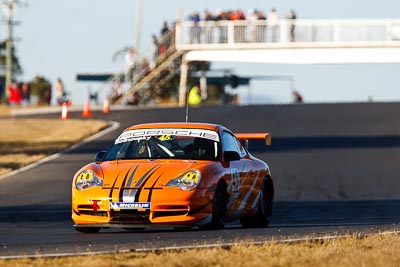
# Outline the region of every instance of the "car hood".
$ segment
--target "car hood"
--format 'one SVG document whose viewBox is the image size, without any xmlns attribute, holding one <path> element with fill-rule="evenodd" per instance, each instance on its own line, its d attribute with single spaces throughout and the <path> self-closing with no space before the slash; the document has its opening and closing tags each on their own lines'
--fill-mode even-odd
<svg viewBox="0 0 400 267">
<path fill-rule="evenodd" d="M 163 187 L 172 179 L 176 178 L 188 171 L 192 169 L 196 169 L 210 162 L 201 162 L 190 160 L 156 160 L 152 161 L 146 160 L 130 160 L 126 161 L 121 161 L 103 162 L 100 166 L 102 170 L 104 182 L 103 183 L 103 188 L 130 188 L 153 187 Z"/>
</svg>

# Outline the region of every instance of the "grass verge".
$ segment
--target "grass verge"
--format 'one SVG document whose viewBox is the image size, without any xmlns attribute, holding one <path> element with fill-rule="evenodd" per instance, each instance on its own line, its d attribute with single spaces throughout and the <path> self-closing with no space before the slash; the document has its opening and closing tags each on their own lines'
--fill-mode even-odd
<svg viewBox="0 0 400 267">
<path fill-rule="evenodd" d="M 398 266 L 400 259 L 400 236 L 395 234 L 387 234 L 385 235 L 378 235 L 361 238 L 355 235 L 351 237 L 314 242 L 308 241 L 297 243 L 266 243 L 261 246 L 250 246 L 240 245 L 227 249 L 220 248 L 206 249 L 197 249 L 156 253 L 135 253 L 87 256 L 71 257 L 6 260 L 0 261 L 0 265 L 5 267 L 14 266 L 94 266 L 98 267 L 113 266 L 227 266 L 308 266 L 339 266 L 343 267 L 350 266 Z"/>
<path fill-rule="evenodd" d="M 47 156 L 63 150 L 85 138 L 107 127 L 107 123 L 103 121 L 91 120 L 65 120 L 43 119 L 0 119 L 0 125 L 3 130 L 0 133 L 0 175 L 1 175 L 29 164 Z"/>
</svg>

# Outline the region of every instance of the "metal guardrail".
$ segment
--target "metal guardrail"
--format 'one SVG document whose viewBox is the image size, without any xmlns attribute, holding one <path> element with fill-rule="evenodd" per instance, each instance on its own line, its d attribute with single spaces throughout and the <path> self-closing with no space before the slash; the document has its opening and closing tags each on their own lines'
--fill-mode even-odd
<svg viewBox="0 0 400 267">
<path fill-rule="evenodd" d="M 275 25 L 268 24 L 268 20 L 247 21 L 249 20 L 235 21 L 201 21 L 196 24 L 190 21 L 185 21 L 177 25 L 176 42 L 177 50 L 215 49 L 248 48 L 255 48 L 268 47 L 272 48 L 281 47 L 295 47 L 336 46 L 340 47 L 347 46 L 400 46 L 400 20 L 394 19 L 359 19 L 337 20 L 288 20 L 284 19 Z"/>
</svg>

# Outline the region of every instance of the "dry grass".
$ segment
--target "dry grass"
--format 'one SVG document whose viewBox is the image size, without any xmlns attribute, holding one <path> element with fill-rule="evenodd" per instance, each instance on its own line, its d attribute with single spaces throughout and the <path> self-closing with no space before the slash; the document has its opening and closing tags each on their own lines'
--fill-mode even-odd
<svg viewBox="0 0 400 267">
<path fill-rule="evenodd" d="M 160 253 L 136 253 L 73 257 L 12 260 L 6 260 L 0 261 L 0 265 L 5 267 L 14 266 L 92 266 L 100 267 L 117 266 L 206 266 L 297 266 L 339 266 L 343 267 L 350 266 L 399 266 L 400 260 L 400 236 L 387 234 L 360 238 L 356 236 L 322 242 L 305 242 L 294 244 L 267 243 L 262 246 L 235 246 L 230 249 L 215 248 L 211 249 L 198 249 L 166 252 Z"/>
<path fill-rule="evenodd" d="M 0 105 L 0 116 L 9 116 L 11 114 L 10 107 L 2 105 Z"/>
<path fill-rule="evenodd" d="M 0 132 L 0 175 L 34 162 L 44 157 L 62 150 L 108 126 L 106 122 L 93 120 L 61 120 L 39 119 L 0 119 L 0 126 L 2 130 Z"/>
</svg>

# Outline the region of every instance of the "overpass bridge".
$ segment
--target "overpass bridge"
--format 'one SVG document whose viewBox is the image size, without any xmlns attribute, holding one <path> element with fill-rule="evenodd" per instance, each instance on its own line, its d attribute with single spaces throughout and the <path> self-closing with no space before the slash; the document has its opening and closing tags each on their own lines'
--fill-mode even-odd
<svg viewBox="0 0 400 267">
<path fill-rule="evenodd" d="M 193 61 L 266 63 L 279 64 L 349 64 L 372 63 L 400 63 L 400 19 L 383 19 L 309 20 L 305 19 L 289 20 L 284 19 L 273 25 L 269 24 L 268 20 L 216 21 L 201 21 L 197 23 L 190 21 L 178 20 L 175 29 L 171 35 L 174 39 L 170 48 L 171 59 L 176 61 L 178 54 L 181 59 L 179 95 L 178 106 L 185 106 L 187 88 L 188 64 Z M 137 83 L 128 93 L 138 90 L 143 84 Z M 156 73 L 160 71 L 154 70 L 143 80 L 147 81 L 151 79 L 152 72 Z M 200 77 L 205 79 L 204 72 Z M 151 53 L 147 57 L 152 58 Z M 169 60 L 167 56 L 165 63 Z"/>
</svg>

